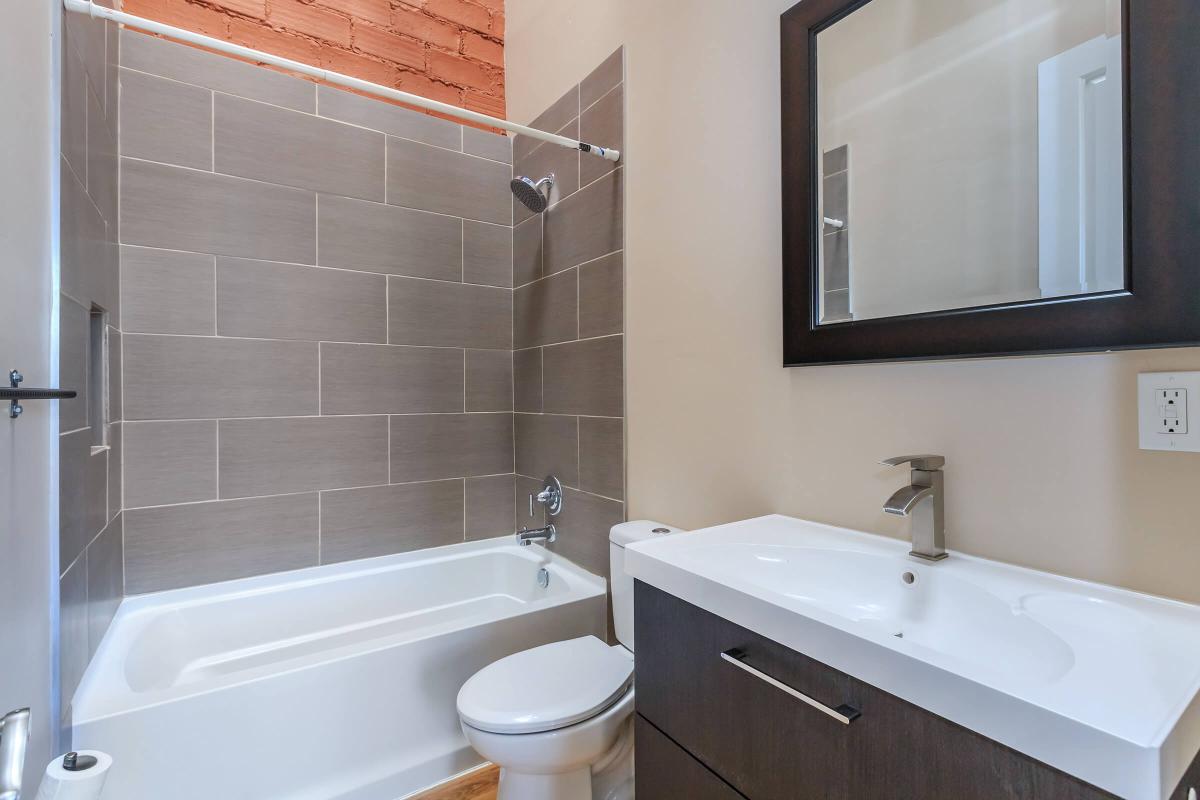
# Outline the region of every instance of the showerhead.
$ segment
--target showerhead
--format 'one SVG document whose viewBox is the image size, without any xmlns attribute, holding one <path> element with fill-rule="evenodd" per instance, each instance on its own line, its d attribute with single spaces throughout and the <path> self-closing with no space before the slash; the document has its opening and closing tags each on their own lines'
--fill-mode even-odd
<svg viewBox="0 0 1200 800">
<path fill-rule="evenodd" d="M 532 212 L 537 213 L 543 212 L 549 204 L 549 194 L 554 182 L 554 175 L 552 173 L 536 182 L 526 176 L 518 176 L 512 179 L 510 183 L 511 190 L 515 197 Z"/>
</svg>

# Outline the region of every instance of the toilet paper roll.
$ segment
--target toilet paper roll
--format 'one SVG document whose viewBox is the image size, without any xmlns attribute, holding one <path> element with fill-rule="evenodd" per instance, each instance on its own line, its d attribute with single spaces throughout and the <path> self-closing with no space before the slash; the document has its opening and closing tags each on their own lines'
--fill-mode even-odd
<svg viewBox="0 0 1200 800">
<path fill-rule="evenodd" d="M 62 756 L 52 761 L 47 767 L 35 800 L 99 800 L 109 770 L 112 764 L 112 758 L 103 752 L 88 750 L 76 751 L 81 762 L 86 755 L 95 758 L 97 763 L 87 768 L 73 771 L 64 768 Z"/>
</svg>

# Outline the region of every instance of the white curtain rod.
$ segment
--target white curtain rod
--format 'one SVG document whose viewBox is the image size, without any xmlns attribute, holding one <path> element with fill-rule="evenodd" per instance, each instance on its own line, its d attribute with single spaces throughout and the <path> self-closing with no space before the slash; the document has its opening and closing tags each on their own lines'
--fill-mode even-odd
<svg viewBox="0 0 1200 800">
<path fill-rule="evenodd" d="M 306 75 L 337 85 L 442 113 L 452 117 L 498 128 L 596 156 L 616 163 L 620 158 L 620 151 L 568 138 L 384 86 L 275 55 L 139 17 L 98 5 L 92 0 L 63 0 L 65 10 L 108 20 L 179 40 Z"/>
</svg>

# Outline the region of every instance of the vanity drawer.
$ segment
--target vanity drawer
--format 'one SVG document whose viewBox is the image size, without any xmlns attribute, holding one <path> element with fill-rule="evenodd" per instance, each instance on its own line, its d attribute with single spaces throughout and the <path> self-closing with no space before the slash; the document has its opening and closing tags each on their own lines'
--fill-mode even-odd
<svg viewBox="0 0 1200 800">
<path fill-rule="evenodd" d="M 639 581 L 635 590 L 637 712 L 751 800 L 898 798 L 954 798 L 958 800 L 1093 800 L 1112 796 L 1098 789 Z"/>
<path fill-rule="evenodd" d="M 639 715 L 635 715 L 635 795 L 638 800 L 678 800 L 683 797 L 689 800 L 745 800 L 742 796 L 702 764 L 673 742 Z M 648 765 L 643 769 L 637 768 L 638 763 Z"/>
</svg>

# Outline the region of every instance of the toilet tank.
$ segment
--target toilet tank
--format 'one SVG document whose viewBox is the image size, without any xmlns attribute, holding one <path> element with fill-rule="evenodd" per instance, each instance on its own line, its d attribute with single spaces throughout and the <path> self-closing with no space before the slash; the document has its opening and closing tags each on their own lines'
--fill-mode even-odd
<svg viewBox="0 0 1200 800">
<path fill-rule="evenodd" d="M 610 565 L 611 587 L 615 633 L 619 642 L 631 652 L 634 648 L 634 580 L 624 569 L 625 546 L 629 544 L 681 532 L 681 529 L 650 520 L 638 520 L 617 524 L 610 529 Z"/>
</svg>

